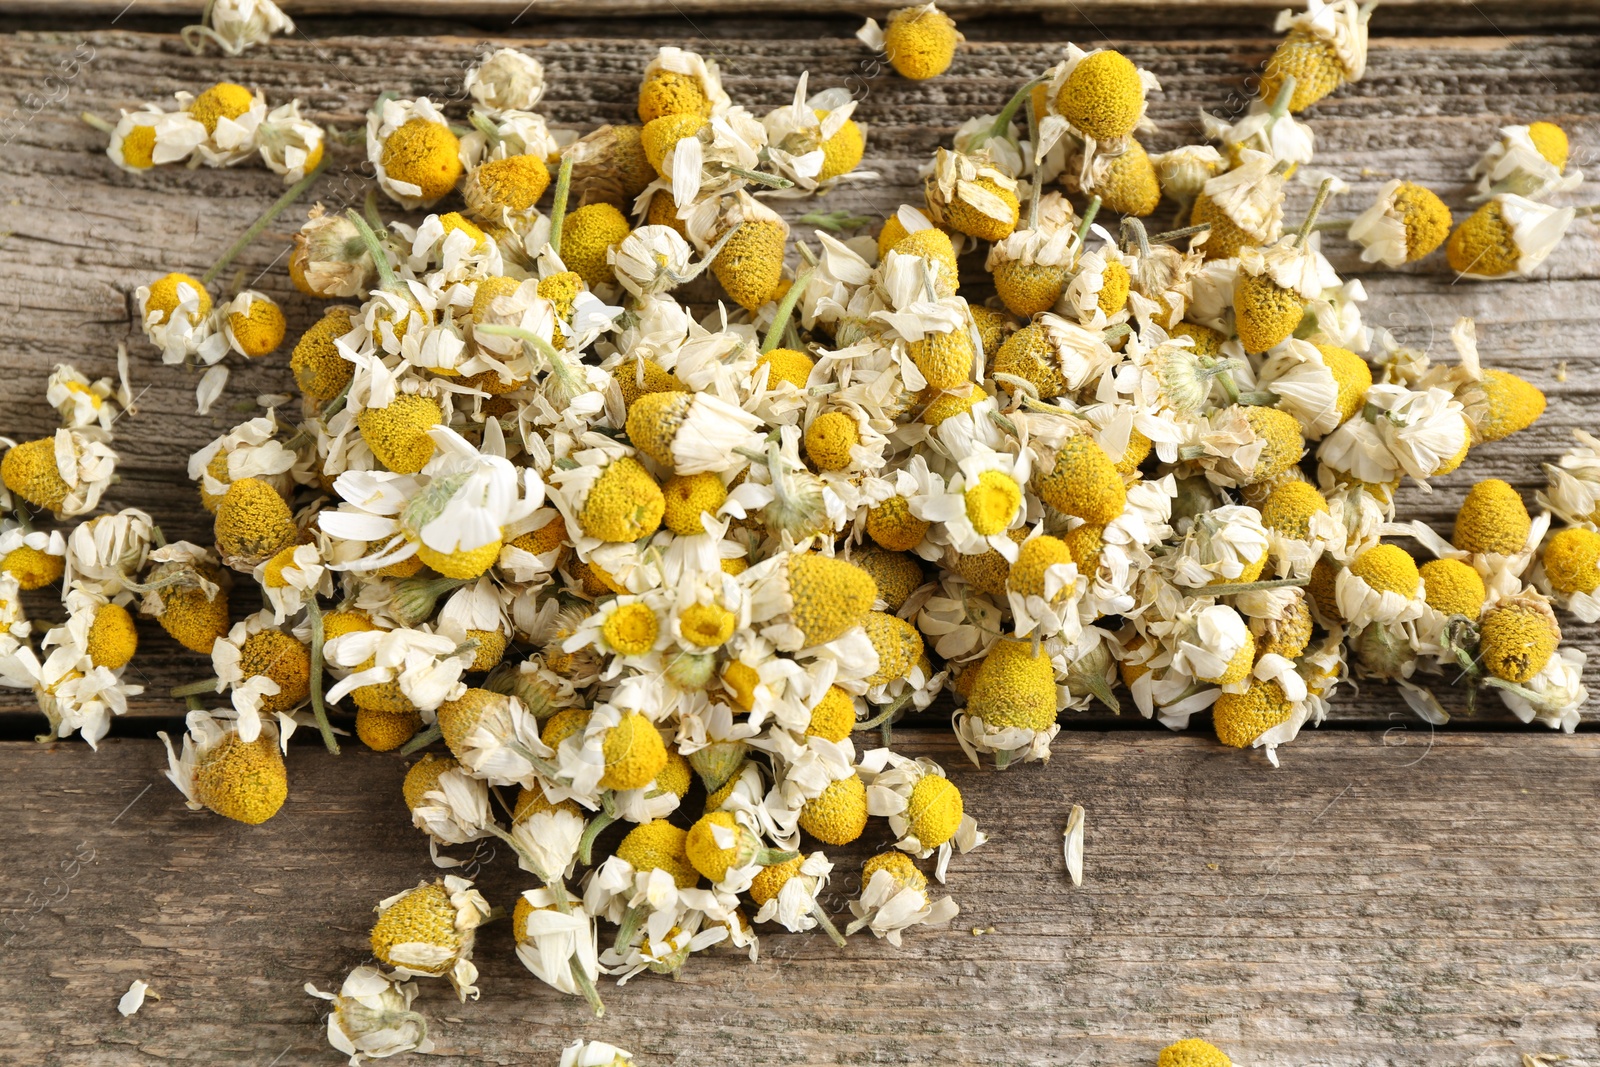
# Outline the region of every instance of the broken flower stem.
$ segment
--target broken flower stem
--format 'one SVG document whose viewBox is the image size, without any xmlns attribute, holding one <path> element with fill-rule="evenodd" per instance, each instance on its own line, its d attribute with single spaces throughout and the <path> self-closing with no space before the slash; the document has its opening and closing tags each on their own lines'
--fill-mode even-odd
<svg viewBox="0 0 1600 1067">
<path fill-rule="evenodd" d="M 287 190 L 234 242 L 202 277 L 202 285 L 209 287 L 234 258 L 258 237 L 279 215 L 296 201 L 316 182 L 331 163 L 331 156 L 325 154 L 319 164 Z"/>
</svg>

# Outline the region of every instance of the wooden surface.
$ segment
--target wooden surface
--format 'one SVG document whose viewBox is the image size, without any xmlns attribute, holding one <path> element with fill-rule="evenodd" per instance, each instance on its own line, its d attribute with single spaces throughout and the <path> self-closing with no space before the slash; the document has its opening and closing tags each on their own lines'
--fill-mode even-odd
<svg viewBox="0 0 1600 1067">
<path fill-rule="evenodd" d="M 692 963 L 678 985 L 650 976 L 605 993 L 611 1014 L 598 1024 L 520 969 L 504 922 L 482 932 L 483 1001 L 461 1007 L 438 986 L 421 996 L 439 1051 L 431 1063 L 551 1065 L 576 1036 L 614 1040 L 654 1064 L 1152 1064 L 1158 1047 L 1186 1035 L 1210 1037 L 1247 1067 L 1520 1067 L 1520 1053 L 1570 1054 L 1573 1067 L 1600 1062 L 1599 735 L 1423 727 L 1381 686 L 1342 693 L 1335 714 L 1357 728 L 1311 732 L 1283 751 L 1284 769 L 1197 737 L 1125 731 L 1064 733 L 1052 762 L 998 773 L 971 769 L 942 729 L 901 734 L 899 748 L 943 762 L 992 842 L 952 864 L 949 888 L 964 909 L 950 930 L 912 932 L 903 951 L 858 938 L 841 954 L 821 937 L 768 936 L 758 965 L 720 949 Z M 0 325 L 0 434 L 36 437 L 54 426 L 41 394 L 48 369 L 62 359 L 107 374 L 118 342 L 130 344 L 141 413 L 118 424 L 123 480 L 110 501 L 149 508 L 171 536 L 205 541 L 210 530 L 183 475 L 186 455 L 245 416 L 228 406 L 287 388 L 286 354 L 240 367 L 212 418 L 192 415 L 192 376 L 161 365 L 131 323 L 132 290 L 167 270 L 201 271 L 282 188 L 259 168 L 121 174 L 102 155 L 104 139 L 76 119 L 227 78 L 262 87 L 273 102 L 298 95 L 316 119 L 351 129 L 381 90 L 455 96 L 461 69 L 489 42 L 520 42 L 546 62 L 550 120 L 580 129 L 629 119 L 637 74 L 659 43 L 698 47 L 720 60 L 733 99 L 760 110 L 786 101 L 802 69 L 815 87 L 850 85 L 871 128 L 866 162 L 883 180 L 837 192 L 820 206 L 882 216 L 917 196 L 916 167 L 960 120 L 998 105 L 1069 38 L 1092 46 L 1105 35 L 1162 78 L 1152 149 L 1196 138 L 1198 108 L 1237 111 L 1272 43 L 1263 37 L 1281 0 L 1026 0 L 1039 21 L 986 17 L 975 0 L 952 1 L 969 37 L 949 75 L 922 85 L 870 74 L 855 25 L 890 6 L 817 0 L 782 11 L 745 0 L 438 1 L 287 4 L 304 32 L 238 60 L 190 56 L 171 34 L 200 3 L 181 0 L 2 2 L 0 6 Z M 304 981 L 329 990 L 366 955 L 372 904 L 434 873 L 397 796 L 405 762 L 351 747 L 336 761 L 311 744 L 291 750 L 291 799 L 274 821 L 253 829 L 184 808 L 149 732 L 181 711 L 163 692 L 209 668 L 146 625 L 133 676 L 151 689 L 96 753 L 77 743 L 0 742 L 0 813 L 14 828 L 0 880 L 0 1013 L 10 1024 L 5 1063 L 90 1067 L 176 1063 L 280 1067 L 337 1062 Z M 1569 31 L 1600 25 L 1600 4 L 1553 1 L 1387 0 L 1377 17 L 1367 80 L 1316 107 L 1319 164 L 1352 179 L 1357 190 L 1329 213 L 1349 217 L 1390 175 L 1420 180 L 1463 208 L 1466 168 L 1500 124 L 1544 117 L 1571 131 L 1576 166 L 1600 168 L 1600 39 Z M 1365 273 L 1341 242 L 1328 242 L 1336 266 L 1369 286 L 1368 319 L 1444 356 L 1455 317 L 1475 315 L 1485 363 L 1515 370 L 1551 394 L 1551 410 L 1532 432 L 1476 450 L 1464 471 L 1403 497 L 1402 515 L 1448 524 L 1470 482 L 1496 475 L 1530 491 L 1576 427 L 1600 423 L 1594 318 L 1600 307 L 1600 230 L 1583 222 L 1533 281 L 1454 284 L 1440 257 L 1397 273 Z M 238 260 L 245 277 L 284 302 L 294 335 L 317 315 L 281 273 L 288 218 Z M 1060 834 L 1073 802 L 1088 809 L 1086 885 L 1069 887 Z M 0 689 L 0 732 L 19 739 L 39 728 L 29 695 Z M 326 200 L 358 203 L 366 186 L 351 152 L 317 192 Z M 483 867 L 482 887 L 501 906 L 529 884 L 502 855 Z M 836 859 L 836 914 L 883 826 Z M 130 1020 L 115 1014 L 116 999 L 138 977 L 163 996 Z M 61 88 L 42 79 L 80 45 L 95 57 Z"/>
<path fill-rule="evenodd" d="M 55 362 L 71 359 L 91 375 L 110 371 L 117 342 L 129 344 L 140 413 L 118 423 L 122 481 L 107 500 L 149 509 L 170 537 L 208 541 L 209 523 L 184 476 L 186 456 L 247 415 L 232 408 L 266 392 L 293 392 L 285 351 L 250 365 L 236 359 L 228 392 L 208 418 L 193 415 L 193 373 L 162 365 L 129 317 L 135 287 L 169 269 L 199 273 L 282 188 L 276 178 L 258 167 L 125 175 L 102 155 L 104 137 L 78 121 L 81 110 L 112 116 L 118 108 L 230 77 L 261 87 L 273 102 L 298 96 L 316 118 L 346 129 L 360 126 L 362 111 L 381 90 L 459 97 L 459 72 L 492 40 L 518 40 L 545 61 L 549 86 L 542 107 L 553 123 L 578 128 L 630 120 L 637 75 L 660 43 L 697 44 L 693 31 L 657 41 L 590 37 L 543 40 L 495 36 L 284 39 L 241 60 L 192 56 L 172 36 L 111 31 L 0 34 L 0 97 L 24 104 L 0 163 L 10 195 L 0 200 L 0 316 L 8 341 L 0 350 L 0 431 L 21 437 L 48 433 L 54 416 L 42 401 L 43 379 Z M 1430 39 L 1374 37 L 1367 79 L 1319 105 L 1312 114 L 1320 164 L 1351 179 L 1356 189 L 1329 213 L 1353 216 L 1383 180 L 1397 174 L 1430 185 L 1458 208 L 1466 204 L 1465 170 L 1501 124 L 1541 116 L 1558 120 L 1572 133 L 1575 166 L 1594 165 L 1600 145 L 1600 37 L 1479 36 Z M 1477 317 L 1483 361 L 1521 373 L 1551 395 L 1551 409 L 1533 430 L 1475 451 L 1463 470 L 1439 481 L 1431 494 L 1410 487 L 1402 494 L 1401 517 L 1428 518 L 1445 533 L 1468 485 L 1482 477 L 1501 477 L 1529 491 L 1543 481 L 1539 466 L 1567 448 L 1572 427 L 1593 426 L 1600 402 L 1593 317 L 1600 304 L 1600 229 L 1581 221 L 1536 278 L 1521 282 L 1457 284 L 1440 256 L 1399 272 L 1366 271 L 1340 239 L 1327 242 L 1335 266 L 1368 284 L 1368 319 L 1449 359 L 1449 327 L 1462 313 Z M 777 202 L 792 218 L 818 205 L 880 218 L 921 195 L 915 169 L 959 120 L 999 105 L 1043 61 L 1038 44 L 987 40 L 965 44 L 951 73 L 925 84 L 874 73 L 848 19 L 834 19 L 826 36 L 803 41 L 757 37 L 698 42 L 719 60 L 732 98 L 758 110 L 784 102 L 804 69 L 814 87 L 849 85 L 870 128 L 866 162 L 883 180 L 841 187 L 821 202 Z M 1164 83 L 1150 110 L 1162 129 L 1149 143 L 1163 149 L 1198 137 L 1198 108 L 1239 109 L 1250 73 L 1271 53 L 1269 40 L 1228 38 L 1177 43 L 1116 42 Z M 207 664 L 147 625 L 135 675 L 150 691 L 134 701 L 131 715 L 171 718 L 178 710 L 164 691 L 207 673 Z M 283 301 L 294 336 L 316 318 L 318 304 L 292 290 L 281 263 L 294 222 L 288 217 L 238 259 L 242 279 Z M 347 150 L 316 194 L 333 202 L 358 203 L 366 188 L 361 155 Z M 1340 719 L 1384 723 L 1402 708 L 1389 690 L 1370 686 L 1335 709 Z M 94 57 L 52 100 L 31 100 L 41 74 L 86 45 Z M 0 690 L 0 710 L 31 712 L 28 694 Z M 1589 683 L 1600 693 L 1600 656 L 1594 656 Z M 1030 26 L 1027 32 L 1064 39 L 1069 33 Z M 1291 218 L 1310 198 L 1296 188 Z M 698 299 L 716 299 L 712 284 L 702 281 Z M 1492 698 L 1483 714 L 1501 716 Z"/>
<path fill-rule="evenodd" d="M 503 921 L 479 933 L 482 1001 L 461 1006 L 441 983 L 428 983 L 416 1006 L 433 1021 L 437 1056 L 394 1063 L 555 1065 L 559 1047 L 579 1037 L 611 1040 L 638 1054 L 640 1064 L 840 1064 L 1151 1065 L 1160 1046 L 1184 1036 L 1207 1036 L 1247 1067 L 1517 1067 L 1519 1053 L 1565 1053 L 1582 1067 L 1600 1050 L 1600 810 L 1594 803 L 1600 739 L 1428 734 L 1425 730 L 1315 736 L 1287 750 L 1284 769 L 1191 739 L 1084 733 L 1061 739 L 1050 764 L 976 772 L 948 740 L 913 742 L 906 751 L 942 761 L 992 842 L 952 862 L 948 887 L 963 909 L 950 929 L 910 931 L 903 949 L 854 937 L 842 952 L 821 936 L 764 936 L 759 964 L 721 948 L 690 962 L 678 984 L 654 975 L 603 990 L 609 1015 L 599 1022 L 522 971 Z M 165 759 L 157 743 L 122 740 L 92 754 L 78 745 L 0 747 L 0 812 L 18 836 L 0 875 L 7 912 L 0 996 L 9 1024 L 7 1063 L 66 1066 L 336 1064 L 320 1026 L 325 1004 L 301 993 L 307 980 L 327 990 L 364 959 L 374 903 L 434 873 L 399 800 L 400 759 L 353 751 L 336 759 L 309 745 L 291 750 L 291 797 L 278 817 L 254 829 L 188 810 L 159 773 Z M 1074 890 L 1065 874 L 1060 837 L 1073 802 L 1087 808 L 1085 885 Z M 479 883 L 493 904 L 508 906 L 528 882 L 503 855 L 484 866 Z M 836 852 L 838 892 L 853 893 L 860 859 L 883 844 L 878 819 L 859 844 Z M 125 1021 L 114 1005 L 135 977 L 162 995 Z"/>
</svg>

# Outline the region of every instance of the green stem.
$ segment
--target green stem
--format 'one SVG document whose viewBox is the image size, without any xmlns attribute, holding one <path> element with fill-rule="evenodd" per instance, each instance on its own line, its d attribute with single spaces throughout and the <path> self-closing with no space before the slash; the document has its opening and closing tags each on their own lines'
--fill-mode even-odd
<svg viewBox="0 0 1600 1067">
<path fill-rule="evenodd" d="M 593 846 L 599 834 L 616 821 L 615 804 L 612 793 L 608 790 L 601 793 L 602 809 L 589 822 L 580 838 L 578 853 L 580 861 L 586 866 L 590 865 Z"/>
<path fill-rule="evenodd" d="M 378 191 L 374 188 L 368 190 L 364 199 L 363 206 L 364 216 L 370 228 L 375 232 L 385 228 L 379 206 Z"/>
<path fill-rule="evenodd" d="M 1030 199 L 1029 210 L 1028 229 L 1032 231 L 1037 229 L 1040 204 L 1043 193 L 1042 183 L 1039 178 L 1037 161 L 1039 138 L 1039 122 L 1031 91 L 1027 107 L 1027 123 L 1030 151 L 1035 157 L 1032 179 L 1032 195 Z"/>
<path fill-rule="evenodd" d="M 225 251 L 221 257 L 202 277 L 202 285 L 209 286 L 240 252 L 256 239 L 280 214 L 297 200 L 312 186 L 331 163 L 331 156 L 325 154 L 323 159 L 299 181 L 287 190 Z"/>
<path fill-rule="evenodd" d="M 186 699 L 186 707 L 192 711 L 202 711 L 206 710 L 204 701 L 198 696 L 191 696 Z"/>
<path fill-rule="evenodd" d="M 307 603 L 307 610 L 310 623 L 310 700 L 316 722 L 326 747 L 331 754 L 340 755 L 340 748 L 334 735 L 323 698 L 323 676 L 324 662 L 323 649 L 325 634 L 323 615 L 314 590 Z"/>
<path fill-rule="evenodd" d="M 1270 106 L 1269 112 L 1274 120 L 1280 119 L 1288 113 L 1289 105 L 1298 82 L 1293 74 L 1286 74 L 1279 91 Z"/>
<path fill-rule="evenodd" d="M 114 131 L 115 125 L 104 119 L 87 111 L 82 111 L 79 119 L 95 130 L 109 135 Z"/>
<path fill-rule="evenodd" d="M 1302 225 L 1295 235 L 1294 243 L 1296 247 L 1302 246 L 1315 224 L 1316 219 L 1326 202 L 1331 192 L 1334 178 L 1329 177 L 1324 179 L 1319 188 L 1315 199 Z"/>
<path fill-rule="evenodd" d="M 1012 120 L 1024 101 L 1031 99 L 1032 89 L 1046 80 L 1043 76 L 1037 76 L 1025 83 L 1013 96 L 998 115 L 986 133 L 972 143 L 971 148 L 975 150 L 991 139 L 1005 136 Z"/>
<path fill-rule="evenodd" d="M 1205 586 L 1195 592 L 1208 596 L 1225 596 L 1251 592 L 1285 588 L 1303 587 L 1309 583 L 1309 577 L 1304 578 L 1288 578 L 1236 583 L 1219 583 Z"/>
<path fill-rule="evenodd" d="M 218 692 L 218 679 L 213 678 L 177 686 L 170 690 L 170 696 L 177 698 L 183 698 L 214 693 Z"/>
<path fill-rule="evenodd" d="M 1086 208 L 1084 215 L 1077 230 L 1074 241 L 1074 262 L 1081 254 L 1090 228 L 1100 210 L 1102 201 L 1097 194 L 1091 200 Z"/>
<path fill-rule="evenodd" d="M 582 967 L 575 953 L 569 962 L 574 980 L 590 1005 L 596 1018 L 604 1017 L 605 1009 L 597 990 L 593 982 Z"/>
<path fill-rule="evenodd" d="M 400 755 L 409 756 L 433 743 L 442 737 L 442 728 L 436 723 L 422 731 L 415 736 L 400 749 Z"/>
<path fill-rule="evenodd" d="M 562 362 L 561 354 L 547 341 L 532 331 L 513 325 L 488 323 L 474 325 L 474 331 L 493 335 L 514 337 L 532 346 L 553 363 Z"/>
<path fill-rule="evenodd" d="M 619 927 L 614 943 L 620 953 L 630 945 L 646 915 L 646 909 L 640 906 L 630 906 L 625 913 Z"/>
<path fill-rule="evenodd" d="M 844 937 L 839 931 L 823 909 L 820 903 L 814 901 L 812 915 L 821 929 L 840 947 L 845 947 L 846 941 Z"/>
<path fill-rule="evenodd" d="M 392 292 L 400 292 L 401 288 L 399 280 L 389 260 L 388 251 L 374 229 L 360 213 L 353 209 L 349 209 L 346 214 L 355 227 L 375 265 L 383 289 Z"/>
<path fill-rule="evenodd" d="M 777 307 L 774 320 L 767 332 L 760 349 L 763 355 L 777 348 L 790 317 L 804 290 L 809 284 L 815 268 L 805 271 L 794 280 Z"/>
<path fill-rule="evenodd" d="M 765 172 L 729 165 L 724 168 L 729 172 L 744 178 L 749 181 L 774 189 L 791 188 L 794 184 L 791 180 Z"/>
<path fill-rule="evenodd" d="M 1149 238 L 1150 243 L 1160 243 L 1175 240 L 1207 231 L 1211 226 L 1210 221 L 1166 231 Z"/>
<path fill-rule="evenodd" d="M 1246 406 L 1275 406 L 1280 399 L 1276 394 L 1266 390 L 1253 390 L 1245 392 L 1240 392 L 1235 399 L 1235 403 Z"/>
<path fill-rule="evenodd" d="M 1142 262 L 1148 258 L 1150 253 L 1150 240 L 1146 229 L 1140 219 L 1134 216 L 1126 216 L 1122 219 L 1123 247 L 1127 247 L 1129 234 L 1132 234 L 1138 247 L 1137 255 Z"/>
<path fill-rule="evenodd" d="M 550 218 L 549 245 L 555 255 L 560 256 L 562 231 L 570 192 L 571 177 L 573 168 L 573 156 L 564 154 L 561 162 L 554 191 Z"/>
</svg>

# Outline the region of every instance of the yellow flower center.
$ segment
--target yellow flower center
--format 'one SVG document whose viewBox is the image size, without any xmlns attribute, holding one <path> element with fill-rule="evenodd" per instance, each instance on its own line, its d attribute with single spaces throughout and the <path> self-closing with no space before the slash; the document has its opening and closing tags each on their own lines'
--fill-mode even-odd
<svg viewBox="0 0 1600 1067">
<path fill-rule="evenodd" d="M 701 648 L 713 648 L 721 645 L 731 637 L 735 628 L 736 620 L 734 613 L 717 604 L 697 604 L 689 605 L 679 616 L 679 626 L 684 639 Z"/>
<path fill-rule="evenodd" d="M 974 529 L 980 536 L 990 536 L 1001 533 L 1010 526 L 1022 501 L 1022 490 L 1014 478 L 997 471 L 983 471 L 975 484 L 967 489 L 964 495 L 966 514 Z"/>
<path fill-rule="evenodd" d="M 654 645 L 659 633 L 659 621 L 653 610 L 644 604 L 638 602 L 621 606 L 613 610 L 602 625 L 602 635 L 609 646 L 620 654 L 634 656 L 648 653 Z"/>
</svg>

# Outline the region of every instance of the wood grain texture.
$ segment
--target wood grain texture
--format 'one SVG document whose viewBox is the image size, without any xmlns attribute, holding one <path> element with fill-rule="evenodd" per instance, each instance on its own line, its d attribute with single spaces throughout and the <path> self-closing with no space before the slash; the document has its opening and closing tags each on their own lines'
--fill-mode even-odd
<svg viewBox="0 0 1600 1067">
<path fill-rule="evenodd" d="M 949 741 L 913 742 L 906 751 L 942 761 L 992 841 L 952 864 L 948 887 L 963 909 L 950 929 L 911 931 L 902 950 L 861 938 L 839 952 L 822 936 L 766 935 L 758 964 L 723 948 L 691 961 L 678 984 L 653 975 L 603 990 L 610 1012 L 599 1022 L 522 971 L 503 921 L 480 932 L 483 1000 L 462 1006 L 437 982 L 418 998 L 440 1047 L 433 1058 L 398 1063 L 555 1065 L 559 1047 L 581 1036 L 617 1042 L 646 1064 L 1154 1064 L 1156 1050 L 1181 1036 L 1205 1036 L 1251 1067 L 1416 1067 L 1419 1063 L 1511 1067 L 1520 1053 L 1564 1053 L 1588 1064 L 1600 1042 L 1600 901 L 1596 897 L 1600 740 L 1408 733 L 1309 737 L 1286 751 L 1285 767 L 1189 738 L 1153 745 L 1132 734 L 1078 735 L 1058 743 L 1055 760 L 1000 773 L 973 770 Z M 307 980 L 326 990 L 365 958 L 373 903 L 435 874 L 398 798 L 402 761 L 357 751 L 336 759 L 308 746 L 291 750 L 292 795 L 278 817 L 255 829 L 184 809 L 154 741 L 111 741 L 96 755 L 78 746 L 0 745 L 0 812 L 28 842 L 0 871 L 5 919 L 0 1001 L 9 1020 L 8 1062 L 63 1066 L 337 1064 L 322 1035 L 323 1004 L 300 991 Z M 1086 884 L 1072 889 L 1061 861 L 1061 832 L 1072 803 L 1086 807 Z M 861 843 L 835 853 L 834 910 L 842 911 L 865 854 L 882 847 L 886 829 L 876 820 Z M 492 903 L 507 906 L 528 883 L 503 855 L 484 865 L 478 882 Z M 115 1014 L 116 999 L 138 977 L 162 996 L 129 1020 Z"/>
<path fill-rule="evenodd" d="M 209 523 L 183 474 L 187 455 L 241 419 L 256 395 L 291 390 L 286 351 L 249 365 L 236 360 L 228 393 L 208 418 L 193 415 L 194 373 L 162 364 L 131 322 L 133 290 L 170 269 L 199 273 L 282 189 L 275 177 L 256 167 L 124 175 L 103 156 L 104 139 L 77 119 L 228 78 L 261 87 L 273 102 L 299 96 L 313 117 L 350 130 L 378 92 L 425 93 L 459 103 L 459 73 L 497 37 L 287 38 L 240 60 L 192 56 L 173 36 L 104 31 L 0 34 L 0 120 L 13 107 L 0 160 L 0 320 L 8 342 L 0 351 L 0 432 L 22 438 L 46 434 L 54 425 L 41 393 L 50 366 L 69 359 L 91 374 L 110 372 L 117 343 L 129 345 L 140 412 L 117 425 L 122 479 L 107 502 L 146 507 L 172 537 L 208 541 Z M 1367 78 L 1319 105 L 1309 116 L 1318 139 L 1318 164 L 1350 178 L 1355 189 L 1328 213 L 1351 217 L 1391 175 L 1424 182 L 1458 209 L 1466 207 L 1465 170 L 1501 124 L 1543 116 L 1561 122 L 1573 136 L 1575 166 L 1593 166 L 1600 141 L 1600 37 L 1566 36 L 1375 38 Z M 820 205 L 880 218 L 921 195 L 916 169 L 962 119 L 997 107 L 1046 59 L 1036 41 L 970 41 L 947 76 L 922 84 L 881 73 L 842 20 L 836 35 L 805 39 L 699 39 L 692 32 L 659 40 L 516 38 L 546 63 L 550 87 L 543 107 L 553 123 L 584 129 L 631 119 L 637 75 L 660 43 L 700 47 L 719 61 L 733 99 L 760 111 L 788 100 L 799 73 L 810 70 L 812 87 L 847 86 L 861 99 L 858 115 L 870 128 L 865 164 L 881 178 L 839 188 Z M 1412 487 L 1402 493 L 1401 516 L 1427 518 L 1445 531 L 1469 484 L 1499 476 L 1530 492 L 1579 427 L 1593 427 L 1600 404 L 1600 364 L 1592 322 L 1600 302 L 1600 230 L 1582 221 L 1534 278 L 1520 282 L 1457 283 L 1440 256 L 1398 272 L 1371 272 L 1335 237 L 1326 245 L 1337 267 L 1368 286 L 1368 319 L 1449 359 L 1448 329 L 1460 314 L 1476 317 L 1484 363 L 1522 373 L 1551 396 L 1550 409 L 1534 430 L 1475 450 L 1467 465 L 1427 493 Z M 1117 44 L 1160 76 L 1166 92 L 1152 98 L 1153 149 L 1171 147 L 1199 136 L 1198 109 L 1240 110 L 1273 43 L 1264 38 Z M 265 289 L 285 305 L 293 336 L 316 319 L 317 304 L 292 290 L 282 266 L 293 221 L 286 218 L 238 259 L 241 282 Z M 150 625 L 136 673 L 152 690 L 134 703 L 136 715 L 172 716 L 164 689 L 205 673 L 205 661 L 178 649 Z M 359 155 L 347 152 L 316 192 L 332 204 L 359 203 L 368 185 Z M 1382 723 L 1401 706 L 1386 690 L 1372 686 L 1339 707 L 1339 715 Z M 41 78 L 84 48 L 93 52 L 76 76 L 47 87 Z M 0 710 L 29 710 L 27 694 L 0 692 Z M 1311 191 L 1296 187 L 1288 214 L 1302 212 Z M 818 205 L 777 202 L 791 218 Z M 1028 35 L 1065 38 L 1065 32 L 1026 25 Z M 708 281 L 693 295 L 708 302 L 717 295 Z M 1570 628 L 1591 652 L 1599 648 L 1575 624 Z M 1589 682 L 1600 687 L 1600 656 Z"/>
</svg>

